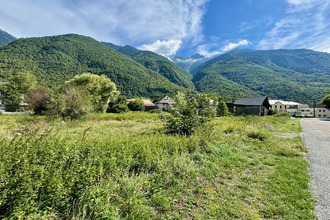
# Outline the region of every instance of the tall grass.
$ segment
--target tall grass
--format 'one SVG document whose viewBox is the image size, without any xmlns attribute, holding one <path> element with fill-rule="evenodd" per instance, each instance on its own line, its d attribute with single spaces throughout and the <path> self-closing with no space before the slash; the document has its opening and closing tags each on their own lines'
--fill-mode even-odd
<svg viewBox="0 0 330 220">
<path fill-rule="evenodd" d="M 300 138 L 282 138 L 272 135 L 272 131 L 281 132 L 281 124 L 290 124 L 290 118 L 281 119 L 273 117 L 261 118 L 255 117 L 221 118 L 214 120 L 214 128 L 204 128 L 189 137 L 164 134 L 160 120 L 151 114 L 132 115 L 124 114 L 94 115 L 83 120 L 64 123 L 60 121 L 48 121 L 44 118 L 28 119 L 1 116 L 0 120 L 11 121 L 12 125 L 6 125 L 0 145 L 0 218 L 20 218 L 121 219 L 231 219 L 235 218 L 252 219 L 264 218 L 273 219 L 281 218 L 288 219 L 313 219 L 313 203 L 308 188 L 309 175 L 307 169 L 308 165 L 303 156 L 306 150 Z M 13 133 L 12 140 L 4 134 L 22 130 L 20 134 Z"/>
</svg>

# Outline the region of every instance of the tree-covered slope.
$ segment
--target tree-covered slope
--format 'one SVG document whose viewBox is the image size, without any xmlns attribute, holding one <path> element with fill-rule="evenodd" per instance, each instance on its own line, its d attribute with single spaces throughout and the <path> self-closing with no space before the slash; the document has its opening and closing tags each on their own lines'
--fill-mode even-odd
<svg viewBox="0 0 330 220">
<path fill-rule="evenodd" d="M 262 95 L 267 95 L 273 99 L 277 99 L 292 100 L 305 103 L 312 103 L 314 100 L 318 102 L 325 94 L 329 93 L 330 85 L 330 54 L 306 50 L 284 50 L 264 51 L 242 50 L 234 50 L 232 52 L 218 56 L 206 62 L 196 69 L 196 74 L 193 80 L 198 91 L 205 92 L 219 93 L 225 95 L 233 95 L 240 89 L 246 92 L 246 97 L 252 93 Z"/>
<path fill-rule="evenodd" d="M 7 44 L 11 42 L 16 40 L 16 38 L 4 31 L 0 29 L 0 45 L 3 44 Z"/>
<path fill-rule="evenodd" d="M 189 73 L 178 66 L 167 58 L 150 51 L 142 51 L 135 48 L 127 45 L 123 47 L 109 43 L 104 43 L 104 44 L 117 51 L 125 55 L 130 57 L 137 62 L 141 64 L 147 68 L 152 70 L 162 75 L 172 82 L 180 86 L 191 89 L 195 89 L 194 85 L 191 81 L 192 77 Z"/>
<path fill-rule="evenodd" d="M 171 82 L 166 78 L 158 73 L 147 68 L 128 57 L 89 37 L 74 35 L 59 36 L 35 38 L 20 39 L 13 42 L 0 48 L 0 78 L 6 78 L 15 72 L 24 71 L 29 71 L 38 77 L 39 83 L 53 88 L 72 78 L 75 75 L 87 72 L 95 74 L 104 74 L 114 82 L 121 93 L 129 97 L 138 96 L 155 97 L 159 97 L 165 94 L 173 94 L 180 90 L 185 90 L 185 89 Z"/>
</svg>

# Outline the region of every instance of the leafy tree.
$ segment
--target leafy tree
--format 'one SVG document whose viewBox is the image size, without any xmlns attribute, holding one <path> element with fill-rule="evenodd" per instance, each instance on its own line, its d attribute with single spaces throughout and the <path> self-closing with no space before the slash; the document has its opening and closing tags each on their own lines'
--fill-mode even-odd
<svg viewBox="0 0 330 220">
<path fill-rule="evenodd" d="M 50 92 L 45 89 L 35 89 L 37 90 L 33 90 L 25 96 L 27 96 L 27 101 L 29 109 L 33 110 L 34 114 L 39 115 L 43 115 L 48 113 L 50 107 L 51 101 L 51 96 Z"/>
<path fill-rule="evenodd" d="M 327 109 L 330 109 L 330 94 L 326 95 L 323 99 L 322 97 L 321 103 L 324 104 Z"/>
<path fill-rule="evenodd" d="M 135 98 L 137 99 L 130 100 L 128 104 L 128 108 L 132 111 L 144 111 L 145 109 L 144 102 L 142 98 Z"/>
<path fill-rule="evenodd" d="M 229 113 L 228 108 L 224 100 L 220 99 L 217 105 L 217 115 L 218 117 L 227 116 Z"/>
<path fill-rule="evenodd" d="M 195 97 L 188 100 L 187 101 L 183 93 L 179 92 L 175 98 L 176 103 L 175 107 L 171 108 L 171 116 L 164 115 L 162 116 L 165 123 L 165 127 L 172 133 L 176 133 L 182 135 L 190 135 L 194 133 L 197 127 L 206 125 L 214 115 L 214 107 L 210 104 L 210 100 L 204 95 L 199 94 Z"/>
<path fill-rule="evenodd" d="M 126 97 L 121 95 L 122 96 L 118 96 L 114 101 L 110 101 L 108 105 L 108 107 L 106 111 L 108 113 L 115 113 L 128 112 L 129 110 L 128 105 L 127 107 L 127 102 Z"/>
<path fill-rule="evenodd" d="M 18 111 L 22 102 L 24 101 L 24 95 L 28 93 L 34 88 L 35 88 L 37 81 L 36 82 L 36 77 L 32 74 L 28 72 L 21 72 L 12 76 L 8 79 L 8 84 L 4 85 L 2 90 L 4 94 L 5 99 L 4 97 L 5 109 L 7 111 Z"/>
<path fill-rule="evenodd" d="M 65 86 L 74 86 L 78 88 L 81 90 L 85 91 L 91 95 L 92 99 L 93 110 L 96 112 L 105 112 L 108 106 L 109 101 L 114 99 L 118 96 L 118 91 L 116 89 L 116 85 L 108 78 L 104 75 L 99 76 L 99 75 L 92 74 L 88 73 L 83 73 L 85 74 L 75 76 L 72 80 L 66 82 Z"/>
<path fill-rule="evenodd" d="M 216 115 L 216 109 L 215 107 L 208 96 L 205 94 L 198 94 L 192 99 L 196 113 L 199 117 L 199 121 L 200 120 L 204 121 L 201 123 L 203 123 L 207 121 Z"/>
</svg>

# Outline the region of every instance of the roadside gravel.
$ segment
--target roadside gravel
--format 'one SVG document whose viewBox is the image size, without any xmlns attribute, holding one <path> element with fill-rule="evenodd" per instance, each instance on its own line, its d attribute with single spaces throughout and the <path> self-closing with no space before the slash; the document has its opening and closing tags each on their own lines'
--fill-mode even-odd
<svg viewBox="0 0 330 220">
<path fill-rule="evenodd" d="M 320 119 L 316 118 L 308 119 L 301 119 L 301 125 L 303 129 L 301 136 L 306 146 L 309 150 L 307 157 L 310 164 L 310 172 L 312 176 L 311 187 L 313 195 L 316 201 L 317 200 L 315 213 L 317 217 L 321 220 L 326 220 L 330 219 L 330 119 Z"/>
</svg>

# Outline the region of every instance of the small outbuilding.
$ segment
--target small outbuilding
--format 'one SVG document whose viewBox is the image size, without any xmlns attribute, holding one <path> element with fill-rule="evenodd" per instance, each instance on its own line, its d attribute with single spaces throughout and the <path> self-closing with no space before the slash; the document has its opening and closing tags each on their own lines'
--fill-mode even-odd
<svg viewBox="0 0 330 220">
<path fill-rule="evenodd" d="M 165 96 L 164 98 L 159 101 L 155 102 L 155 105 L 160 109 L 164 111 L 169 111 L 170 109 L 170 107 L 168 107 L 172 105 L 173 107 L 175 104 L 175 103 L 174 99 L 170 98 L 169 96 Z"/>
<path fill-rule="evenodd" d="M 268 113 L 270 106 L 269 101 L 267 96 L 259 96 L 261 97 L 257 97 L 241 98 L 239 99 L 234 102 L 234 108 L 235 114 L 236 116 L 243 115 L 251 115 L 266 116 Z"/>
</svg>

